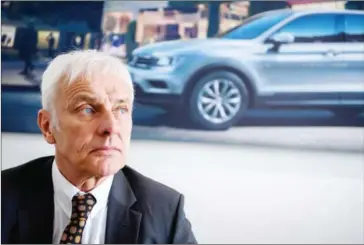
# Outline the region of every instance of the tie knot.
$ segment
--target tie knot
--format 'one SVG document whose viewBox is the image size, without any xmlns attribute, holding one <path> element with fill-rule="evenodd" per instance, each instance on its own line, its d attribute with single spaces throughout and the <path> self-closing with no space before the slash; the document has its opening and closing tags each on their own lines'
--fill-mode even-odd
<svg viewBox="0 0 364 245">
<path fill-rule="evenodd" d="M 70 218 L 74 219 L 76 218 L 79 219 L 87 219 L 92 209 L 96 203 L 96 199 L 95 198 L 92 194 L 88 193 L 83 195 L 77 194 L 73 197 L 72 202 L 72 217 Z"/>
</svg>

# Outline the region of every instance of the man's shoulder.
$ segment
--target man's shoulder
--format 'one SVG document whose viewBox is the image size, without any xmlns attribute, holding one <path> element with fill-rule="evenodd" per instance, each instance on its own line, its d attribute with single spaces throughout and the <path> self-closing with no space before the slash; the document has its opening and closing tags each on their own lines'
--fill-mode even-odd
<svg viewBox="0 0 364 245">
<path fill-rule="evenodd" d="M 3 170 L 2 171 L 2 176 L 7 176 L 12 175 L 10 176 L 16 175 L 23 174 L 29 171 L 37 170 L 44 167 L 45 164 L 53 161 L 54 157 L 55 156 L 46 156 L 44 157 L 40 157 L 21 164 L 14 167 Z"/>
<path fill-rule="evenodd" d="M 142 174 L 136 170 L 128 166 L 125 166 L 122 171 L 126 177 L 133 192 L 139 204 L 156 205 L 170 205 L 175 206 L 179 201 L 181 197 L 181 193 L 174 189 L 168 186 L 150 178 Z"/>
<path fill-rule="evenodd" d="M 22 183 L 27 183 L 28 185 L 37 180 L 37 177 L 41 177 L 40 176 L 47 171 L 46 170 L 47 164 L 51 164 L 54 158 L 53 156 L 45 156 L 47 157 L 42 157 L 31 160 L 14 167 L 3 170 L 1 172 L 2 185 L 5 185 L 6 187 L 11 184 L 14 185 L 14 184 L 18 186 Z"/>
</svg>

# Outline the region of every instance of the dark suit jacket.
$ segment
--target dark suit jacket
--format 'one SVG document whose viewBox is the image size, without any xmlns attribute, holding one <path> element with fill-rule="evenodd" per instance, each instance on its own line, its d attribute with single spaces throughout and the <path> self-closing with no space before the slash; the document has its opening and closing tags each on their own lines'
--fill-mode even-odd
<svg viewBox="0 0 364 245">
<path fill-rule="evenodd" d="M 119 244 L 124 243 L 197 243 L 193 234 L 190 223 L 186 218 L 183 210 L 184 202 L 183 196 L 174 190 L 144 176 L 127 166 L 115 175 L 109 197 L 107 216 L 105 243 Z M 54 156 L 36 159 L 20 166 L 2 171 L 1 182 L 2 180 L 1 193 L 2 212 L 1 235 L 2 243 L 52 243 L 54 210 L 54 196 L 51 169 Z"/>
</svg>

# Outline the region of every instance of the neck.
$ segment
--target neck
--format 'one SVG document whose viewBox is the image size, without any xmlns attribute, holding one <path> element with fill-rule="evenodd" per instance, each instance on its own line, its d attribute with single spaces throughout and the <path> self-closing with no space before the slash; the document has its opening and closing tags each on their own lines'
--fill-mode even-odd
<svg viewBox="0 0 364 245">
<path fill-rule="evenodd" d="M 55 158 L 57 166 L 61 174 L 73 185 L 80 190 L 84 192 L 88 192 L 92 190 L 102 183 L 106 178 L 107 177 L 103 177 L 93 176 L 88 173 L 82 172 L 75 168 L 73 163 L 72 163 L 67 159 L 56 154 Z"/>
</svg>

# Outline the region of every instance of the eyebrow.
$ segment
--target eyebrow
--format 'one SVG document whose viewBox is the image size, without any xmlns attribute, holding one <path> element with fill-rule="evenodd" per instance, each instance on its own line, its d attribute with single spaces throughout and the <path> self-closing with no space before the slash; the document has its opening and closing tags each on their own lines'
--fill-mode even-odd
<svg viewBox="0 0 364 245">
<path fill-rule="evenodd" d="M 129 100 L 128 98 L 124 98 L 126 99 L 121 99 L 117 100 L 115 104 L 128 104 Z"/>
<path fill-rule="evenodd" d="M 96 103 L 98 101 L 97 97 L 87 94 L 80 94 L 74 97 L 75 98 L 70 99 L 69 104 L 74 104 L 78 102 L 85 101 L 89 103 Z M 127 104 L 130 100 L 127 98 L 124 98 L 116 100 L 115 104 Z"/>
<path fill-rule="evenodd" d="M 92 102 L 96 102 L 97 100 L 98 99 L 94 96 L 93 96 L 86 94 L 81 94 L 77 95 L 71 99 L 69 100 L 69 104 L 73 104 L 81 101 Z"/>
</svg>

